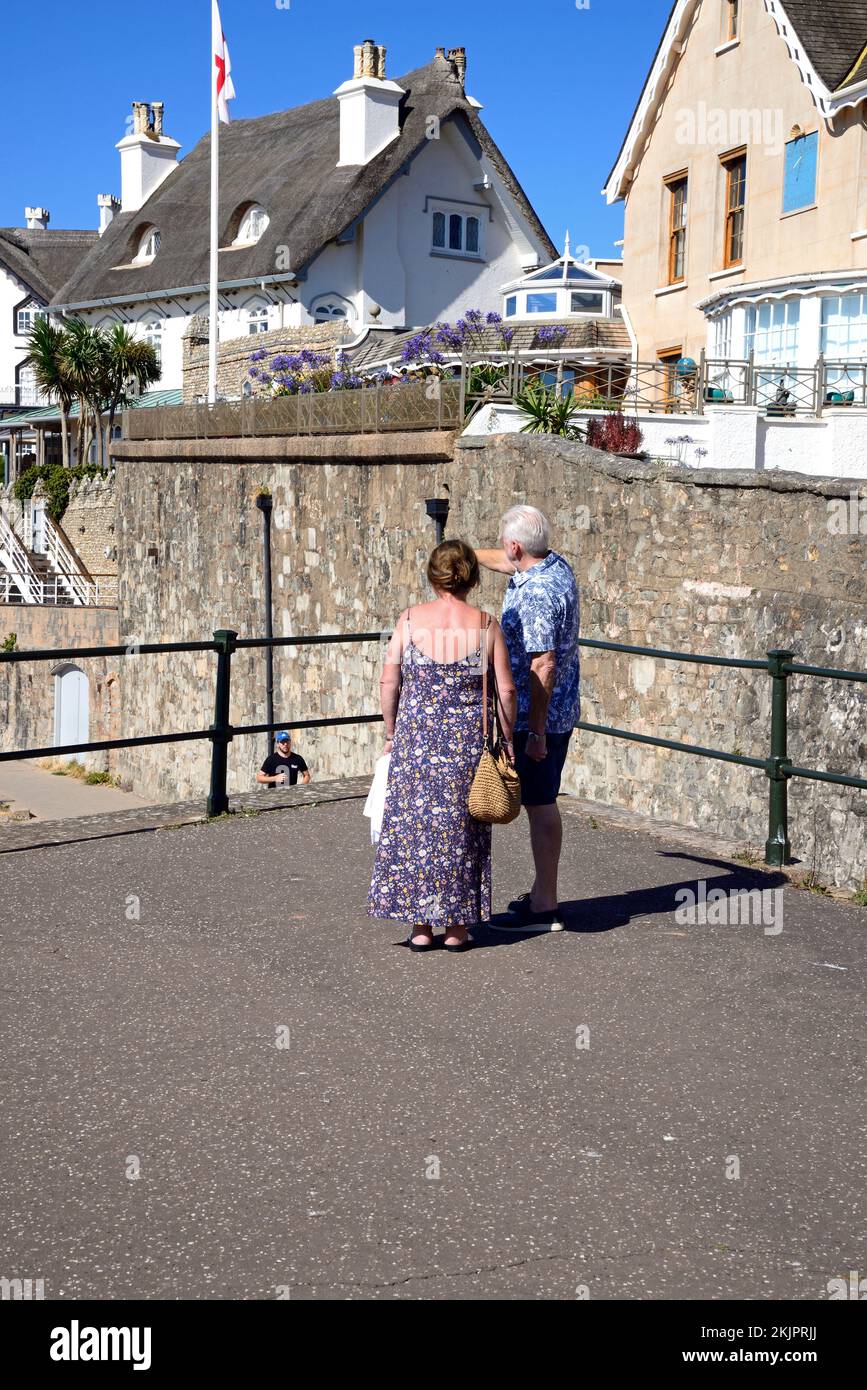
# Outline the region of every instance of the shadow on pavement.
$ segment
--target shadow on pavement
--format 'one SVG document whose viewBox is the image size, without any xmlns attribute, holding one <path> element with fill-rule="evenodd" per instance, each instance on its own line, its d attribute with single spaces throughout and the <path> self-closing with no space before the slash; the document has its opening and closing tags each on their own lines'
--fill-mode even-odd
<svg viewBox="0 0 867 1390">
<path fill-rule="evenodd" d="M 789 880 L 781 873 L 770 871 L 763 872 L 723 861 L 682 852 L 659 850 L 659 857 L 691 862 L 705 869 L 722 871 L 711 874 L 697 872 L 694 877 L 662 885 L 635 889 L 621 894 L 565 900 L 560 903 L 565 932 L 586 933 L 606 932 L 627 925 L 635 918 L 673 914 L 681 904 L 676 896 L 681 888 L 696 891 L 698 880 L 708 878 L 708 889 L 722 889 L 726 894 L 738 890 L 767 890 L 785 886 Z M 493 915 L 490 924 L 481 924 L 471 930 L 476 949 L 510 945 L 540 935 L 549 935 L 547 931 L 498 932 L 493 924 L 512 920 L 506 912 Z"/>
</svg>

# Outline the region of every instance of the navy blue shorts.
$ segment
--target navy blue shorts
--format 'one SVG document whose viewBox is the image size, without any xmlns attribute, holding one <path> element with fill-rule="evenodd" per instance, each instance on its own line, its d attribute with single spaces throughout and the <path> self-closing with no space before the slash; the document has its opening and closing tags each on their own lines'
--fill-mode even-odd
<svg viewBox="0 0 867 1390">
<path fill-rule="evenodd" d="M 513 737 L 516 769 L 521 783 L 522 804 L 526 806 L 541 806 L 555 803 L 560 790 L 561 779 L 572 731 L 546 734 L 547 756 L 540 762 L 526 756 L 528 731 L 515 731 Z"/>
</svg>

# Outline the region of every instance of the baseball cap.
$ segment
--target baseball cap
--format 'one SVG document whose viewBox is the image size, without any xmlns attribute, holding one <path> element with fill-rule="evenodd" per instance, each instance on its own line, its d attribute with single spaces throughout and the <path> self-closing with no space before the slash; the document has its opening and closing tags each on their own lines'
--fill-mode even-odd
<svg viewBox="0 0 867 1390">
<path fill-rule="evenodd" d="M 287 731 L 279 731 L 275 737 L 275 741 L 279 743 L 281 742 L 285 742 L 290 740 L 290 733 Z"/>
</svg>

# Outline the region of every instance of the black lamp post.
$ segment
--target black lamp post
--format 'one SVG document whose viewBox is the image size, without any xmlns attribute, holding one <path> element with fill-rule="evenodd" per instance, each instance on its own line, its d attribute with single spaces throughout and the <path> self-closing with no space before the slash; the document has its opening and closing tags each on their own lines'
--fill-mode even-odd
<svg viewBox="0 0 867 1390">
<path fill-rule="evenodd" d="M 271 493 L 259 493 L 256 498 L 256 505 L 263 515 L 263 561 L 265 617 L 265 636 L 270 641 L 273 637 L 271 543 L 271 520 L 273 501 Z M 274 724 L 273 675 L 273 648 L 269 645 L 266 649 L 266 719 L 269 724 Z M 266 756 L 270 750 L 273 739 L 273 731 L 267 735 L 267 745 Z"/>
<path fill-rule="evenodd" d="M 435 521 L 437 530 L 437 545 L 441 544 L 444 538 L 445 525 L 449 514 L 449 500 L 442 498 L 426 499 L 426 514 Z"/>
</svg>

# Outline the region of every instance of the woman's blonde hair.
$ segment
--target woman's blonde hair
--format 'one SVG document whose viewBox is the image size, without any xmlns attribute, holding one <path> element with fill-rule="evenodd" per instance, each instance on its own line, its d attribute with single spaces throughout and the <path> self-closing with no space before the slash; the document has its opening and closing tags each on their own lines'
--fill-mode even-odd
<svg viewBox="0 0 867 1390">
<path fill-rule="evenodd" d="M 429 558 L 427 569 L 427 580 L 434 589 L 459 596 L 465 594 L 479 583 L 479 566 L 474 550 L 462 540 L 454 539 L 443 542 L 434 549 Z"/>
</svg>

